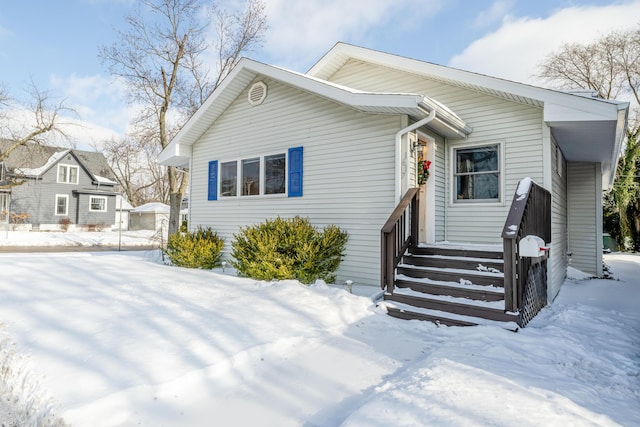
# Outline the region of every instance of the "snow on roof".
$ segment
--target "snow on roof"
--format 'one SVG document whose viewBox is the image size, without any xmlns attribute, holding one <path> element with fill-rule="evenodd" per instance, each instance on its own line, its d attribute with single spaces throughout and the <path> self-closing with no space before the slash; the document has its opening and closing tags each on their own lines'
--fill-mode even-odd
<svg viewBox="0 0 640 427">
<path fill-rule="evenodd" d="M 131 210 L 135 209 L 133 207 L 128 200 L 121 195 L 117 194 L 119 195 L 116 195 L 116 209 L 119 210 Z"/>
<path fill-rule="evenodd" d="M 36 168 L 17 168 L 15 172 L 28 176 L 39 176 L 47 170 L 54 164 L 64 157 L 67 154 L 72 150 L 65 150 L 61 151 L 55 153 L 49 158 L 45 164 L 40 167 Z"/>
<path fill-rule="evenodd" d="M 115 185 L 118 183 L 114 181 L 105 177 L 100 176 L 98 175 L 94 175 L 95 178 L 97 182 L 107 184 L 111 184 Z"/>
<path fill-rule="evenodd" d="M 164 204 L 159 202 L 152 202 L 137 207 L 132 210 L 132 212 L 142 213 L 142 212 L 169 213 L 170 209 L 169 205 Z"/>
</svg>

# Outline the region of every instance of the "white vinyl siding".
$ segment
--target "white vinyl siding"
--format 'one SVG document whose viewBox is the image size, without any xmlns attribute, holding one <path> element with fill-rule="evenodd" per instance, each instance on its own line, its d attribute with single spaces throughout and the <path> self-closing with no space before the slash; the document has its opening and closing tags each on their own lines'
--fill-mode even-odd
<svg viewBox="0 0 640 427">
<path fill-rule="evenodd" d="M 551 152 L 553 168 L 552 175 L 552 183 L 553 187 L 552 198 L 552 210 L 551 214 L 552 226 L 552 235 L 551 250 L 548 280 L 548 287 L 547 294 L 549 303 L 556 297 L 566 277 L 566 271 L 568 263 L 567 250 L 567 194 L 566 163 L 561 154 L 557 149 L 557 144 L 552 140 L 552 148 Z"/>
<path fill-rule="evenodd" d="M 331 81 L 361 90 L 400 93 L 419 93 L 430 97 L 444 104 L 464 120 L 473 130 L 469 138 L 463 141 L 447 140 L 448 147 L 458 147 L 500 141 L 504 143 L 504 171 L 501 203 L 456 204 L 450 203 L 450 150 L 443 150 L 447 160 L 434 166 L 447 168 L 447 185 L 437 187 L 439 191 L 446 191 L 445 233 L 444 239 L 453 242 L 486 243 L 501 243 L 501 232 L 519 179 L 528 177 L 543 185 L 543 146 L 542 139 L 543 113 L 542 108 L 507 101 L 481 93 L 435 81 L 429 80 L 391 69 L 351 60 L 331 77 Z M 439 194 L 436 199 L 442 200 Z M 436 229 L 442 225 L 437 224 Z"/>
<path fill-rule="evenodd" d="M 447 203 L 445 186 L 447 181 L 446 176 L 446 169 L 441 165 L 445 165 L 446 159 L 445 151 L 446 151 L 444 139 L 441 137 L 436 137 L 434 162 L 431 167 L 431 175 L 429 179 L 434 179 L 435 183 L 434 187 L 436 192 L 435 197 L 435 241 L 445 241 L 446 207 Z"/>
<path fill-rule="evenodd" d="M 568 218 L 568 234 L 569 250 L 572 254 L 570 264 L 573 267 L 590 274 L 602 276 L 602 194 L 600 165 L 593 163 L 581 163 L 567 162 Z"/>
<path fill-rule="evenodd" d="M 256 224 L 267 218 L 300 216 L 307 217 L 319 228 L 334 223 L 348 233 L 347 255 L 338 272 L 338 283 L 351 278 L 355 283 L 379 286 L 380 229 L 394 208 L 394 136 L 401 125 L 401 117 L 362 113 L 270 80 L 264 80 L 270 93 L 261 105 L 252 107 L 248 102 L 246 91 L 239 96 L 193 147 L 190 204 L 190 227 L 210 226 L 225 238 L 226 258 L 238 227 Z M 304 147 L 303 197 L 221 197 L 214 201 L 207 198 L 208 162 L 213 160 L 240 159 L 286 152 L 289 147 Z M 255 144 L 238 144 L 234 142 L 251 134 Z"/>
</svg>

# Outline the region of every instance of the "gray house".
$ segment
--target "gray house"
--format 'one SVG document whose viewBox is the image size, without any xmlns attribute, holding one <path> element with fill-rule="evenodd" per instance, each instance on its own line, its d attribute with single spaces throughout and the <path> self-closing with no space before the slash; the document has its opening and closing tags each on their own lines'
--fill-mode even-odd
<svg viewBox="0 0 640 427">
<path fill-rule="evenodd" d="M 0 182 L 0 222 L 15 224 L 26 224 L 20 227 L 28 229 L 53 230 L 67 227 L 91 230 L 95 229 L 110 228 L 115 222 L 115 178 L 111 169 L 102 153 L 33 144 L 27 144 L 16 149 L 0 164 L 0 168 L 3 172 Z M 0 140 L 0 152 L 7 150 L 12 145 L 10 141 Z"/>
</svg>

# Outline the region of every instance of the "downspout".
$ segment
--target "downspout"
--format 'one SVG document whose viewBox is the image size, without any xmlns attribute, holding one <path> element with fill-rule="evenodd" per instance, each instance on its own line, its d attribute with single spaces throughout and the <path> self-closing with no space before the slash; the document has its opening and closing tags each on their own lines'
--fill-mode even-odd
<svg viewBox="0 0 640 427">
<path fill-rule="evenodd" d="M 425 125 L 434 119 L 436 115 L 435 109 L 432 109 L 427 117 L 404 128 L 398 131 L 395 136 L 395 163 L 396 175 L 395 198 L 395 203 L 398 204 L 402 196 L 401 192 L 402 186 L 402 171 L 401 146 L 402 136 L 416 129 Z"/>
</svg>

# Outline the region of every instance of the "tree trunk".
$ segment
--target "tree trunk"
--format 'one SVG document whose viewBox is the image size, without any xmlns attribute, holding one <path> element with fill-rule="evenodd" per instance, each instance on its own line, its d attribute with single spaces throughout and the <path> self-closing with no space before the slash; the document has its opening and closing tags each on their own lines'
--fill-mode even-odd
<svg viewBox="0 0 640 427">
<path fill-rule="evenodd" d="M 171 235 L 175 233 L 179 230 L 181 222 L 180 214 L 182 198 L 182 194 L 180 192 L 176 193 L 172 192 L 170 195 L 170 213 L 168 230 L 168 234 Z"/>
</svg>

